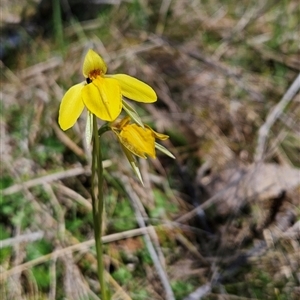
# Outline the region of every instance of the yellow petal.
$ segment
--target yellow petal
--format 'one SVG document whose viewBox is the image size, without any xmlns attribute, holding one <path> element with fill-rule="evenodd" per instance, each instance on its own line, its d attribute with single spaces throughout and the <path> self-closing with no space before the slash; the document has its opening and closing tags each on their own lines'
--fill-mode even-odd
<svg viewBox="0 0 300 300">
<path fill-rule="evenodd" d="M 85 57 L 83 65 L 83 75 L 87 78 L 91 72 L 96 70 L 100 70 L 102 74 L 105 74 L 107 71 L 107 67 L 104 61 L 96 52 L 91 49 L 90 48 Z"/>
<path fill-rule="evenodd" d="M 119 135 L 120 141 L 126 148 L 136 155 L 145 158 L 147 153 L 150 157 L 156 158 L 155 149 L 155 140 L 151 131 L 145 128 L 140 127 L 136 124 L 130 124 L 132 125 L 125 126 Z"/>
<path fill-rule="evenodd" d="M 149 126 L 145 124 L 144 126 L 150 130 L 151 130 L 151 131 L 156 139 L 165 140 L 169 138 L 169 136 L 161 133 L 159 133 L 155 131 Z"/>
<path fill-rule="evenodd" d="M 121 85 L 122 95 L 125 96 L 125 97 L 138 102 L 151 103 L 155 102 L 157 100 L 157 96 L 155 92 L 150 86 L 143 82 L 135 78 L 128 75 L 122 74 L 116 74 L 114 75 L 110 75 L 108 76 L 118 80 L 120 87 Z"/>
<path fill-rule="evenodd" d="M 117 80 L 110 78 L 104 78 L 99 76 L 91 83 L 86 85 L 82 90 L 82 98 L 84 103 L 90 112 L 94 114 L 99 118 L 105 121 L 114 121 L 118 117 L 121 112 L 122 108 L 122 99 L 121 90 Z"/>
<path fill-rule="evenodd" d="M 66 130 L 72 127 L 75 123 L 82 112 L 84 108 L 84 104 L 82 100 L 81 93 L 82 90 L 85 84 L 84 81 L 83 83 L 77 84 L 73 86 L 68 90 L 64 96 L 60 105 L 58 122 L 59 122 L 60 127 L 64 130 Z"/>
</svg>

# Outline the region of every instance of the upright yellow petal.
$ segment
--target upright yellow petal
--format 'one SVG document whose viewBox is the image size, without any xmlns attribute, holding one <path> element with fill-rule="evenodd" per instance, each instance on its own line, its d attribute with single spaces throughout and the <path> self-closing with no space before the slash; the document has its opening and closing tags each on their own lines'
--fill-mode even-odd
<svg viewBox="0 0 300 300">
<path fill-rule="evenodd" d="M 114 121 L 118 117 L 121 112 L 122 108 L 122 99 L 121 90 L 117 80 L 110 78 L 104 78 L 99 76 L 91 83 L 86 85 L 82 90 L 82 98 L 84 103 L 89 111 L 94 114 L 99 118 L 105 121 Z"/>
<path fill-rule="evenodd" d="M 107 67 L 104 61 L 96 52 L 91 49 L 90 48 L 85 57 L 83 65 L 83 75 L 87 78 L 91 72 L 97 70 L 101 71 L 102 74 L 105 74 L 107 71 Z"/>
<path fill-rule="evenodd" d="M 58 122 L 59 122 L 60 127 L 64 130 L 66 130 L 72 127 L 75 123 L 82 112 L 84 108 L 84 104 L 82 100 L 81 93 L 82 90 L 85 84 L 84 81 L 83 83 L 77 84 L 73 86 L 68 90 L 64 96 L 60 105 Z"/>
<path fill-rule="evenodd" d="M 155 102 L 157 100 L 157 96 L 155 92 L 150 86 L 143 82 L 135 78 L 128 75 L 122 74 L 117 74 L 113 75 L 107 75 L 107 77 L 111 77 L 117 79 L 121 88 L 123 97 L 124 96 L 130 99 L 138 102 L 151 103 Z"/>
</svg>

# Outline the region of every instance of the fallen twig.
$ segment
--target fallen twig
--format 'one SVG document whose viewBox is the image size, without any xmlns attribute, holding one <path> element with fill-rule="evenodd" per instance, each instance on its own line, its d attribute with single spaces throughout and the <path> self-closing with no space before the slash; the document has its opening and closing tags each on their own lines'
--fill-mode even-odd
<svg viewBox="0 0 300 300">
<path fill-rule="evenodd" d="M 87 241 L 70 246 L 53 252 L 22 264 L 15 267 L 9 270 L 0 273 L 0 282 L 13 275 L 21 272 L 36 265 L 38 265 L 49 260 L 56 258 L 70 252 L 78 251 L 93 246 L 95 242 L 93 239 Z M 141 228 L 130 230 L 125 232 L 117 233 L 102 237 L 102 242 L 107 243 L 123 239 L 140 235 L 147 233 L 148 227 L 143 227 L 145 228 Z"/>
<path fill-rule="evenodd" d="M 71 199 L 75 201 L 86 208 L 90 211 L 92 210 L 92 206 L 91 202 L 86 199 L 81 195 L 75 191 L 62 184 L 54 184 L 53 186 L 60 192 Z"/>
<path fill-rule="evenodd" d="M 126 176 L 122 176 L 122 182 L 124 183 L 124 187 L 132 202 L 133 208 L 134 208 L 138 224 L 139 224 L 140 228 L 147 228 L 146 234 L 144 235 L 144 239 L 148 250 L 153 262 L 159 277 L 160 277 L 163 286 L 165 290 L 166 294 L 165 296 L 167 300 L 175 300 L 175 298 L 171 287 L 166 273 L 162 266 L 162 265 L 151 241 L 150 236 L 151 231 L 149 231 L 149 229 L 146 225 L 144 219 L 140 210 L 138 206 L 139 200 L 135 199 L 138 198 L 138 197 L 135 192 L 131 189 L 129 181 L 127 177 Z"/>
<path fill-rule="evenodd" d="M 271 128 L 279 117 L 280 117 L 286 107 L 300 89 L 300 74 L 299 74 L 294 81 L 290 87 L 286 92 L 282 98 L 277 104 L 271 112 L 269 113 L 265 122 L 260 128 L 258 134 L 258 140 L 254 158 L 255 162 L 257 162 L 262 161 L 265 150 L 266 139 L 267 139 L 269 132 Z"/>
<path fill-rule="evenodd" d="M 58 126 L 56 122 L 52 122 L 52 124 L 51 125 L 57 137 L 61 142 L 78 156 L 80 157 L 84 157 L 85 155 L 84 150 L 77 145 L 74 141 L 67 136 L 67 134 L 62 131 Z"/>
<path fill-rule="evenodd" d="M 186 300 L 199 300 L 210 292 L 212 287 L 210 283 L 209 283 L 200 287 L 185 298 L 183 299 Z"/>
<path fill-rule="evenodd" d="M 10 195 L 20 191 L 25 188 L 29 188 L 46 183 L 52 182 L 53 181 L 76 176 L 83 174 L 87 174 L 91 171 L 83 167 L 77 167 L 75 168 L 47 175 L 33 179 L 17 184 L 14 185 L 7 188 L 2 191 L 2 195 L 7 196 L 5 195 Z"/>
<path fill-rule="evenodd" d="M 17 235 L 16 237 L 10 238 L 0 241 L 0 249 L 7 247 L 11 247 L 17 245 L 15 244 L 26 243 L 36 241 L 42 239 L 44 235 L 44 232 L 42 231 L 36 231 L 38 232 L 29 233 L 21 235 Z"/>
</svg>

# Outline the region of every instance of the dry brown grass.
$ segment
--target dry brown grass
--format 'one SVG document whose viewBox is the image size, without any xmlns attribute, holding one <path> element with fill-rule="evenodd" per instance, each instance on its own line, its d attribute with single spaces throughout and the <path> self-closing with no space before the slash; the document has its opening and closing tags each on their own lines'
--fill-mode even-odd
<svg viewBox="0 0 300 300">
<path fill-rule="evenodd" d="M 300 190 L 299 157 L 299 81 L 294 84 L 294 93 L 286 94 L 299 74 L 299 10 L 297 1 L 242 1 L 235 3 L 224 1 L 152 0 L 132 3 L 124 2 L 113 5 L 97 19 L 74 24 L 65 28 L 65 54 L 61 53 L 50 37 L 36 37 L 24 51 L 18 51 L 13 62 L 1 64 L 1 166 L 2 198 L 1 221 L 2 241 L 0 287 L 3 299 L 98 299 L 99 286 L 96 280 L 92 225 L 90 214 L 89 174 L 90 154 L 84 143 L 85 116 L 68 132 L 61 132 L 57 125 L 57 112 L 61 98 L 68 87 L 82 80 L 81 69 L 82 60 L 88 48 L 92 47 L 103 56 L 109 67 L 109 73 L 123 72 L 139 78 L 153 86 L 159 97 L 158 104 L 139 108 L 145 122 L 151 122 L 157 130 L 168 133 L 171 139 L 165 144 L 176 156 L 176 163 L 162 156 L 157 160 L 144 161 L 141 166 L 146 185 L 145 190 L 138 184 L 114 140 L 108 134 L 105 149 L 107 186 L 106 231 L 108 242 L 106 249 L 107 271 L 125 270 L 123 276 L 108 275 L 113 299 L 173 299 L 166 296 L 166 287 L 171 284 L 178 299 L 298 299 L 300 293 L 299 252 L 299 194 Z M 113 224 L 123 218 L 123 225 L 132 223 L 140 237 L 136 237 L 129 229 L 109 239 L 117 231 Z M 126 217 L 116 208 L 126 202 L 134 207 Z M 157 272 L 157 264 L 167 273 L 167 283 Z M 149 258 L 145 252 L 146 246 L 154 249 Z M 33 251 L 43 243 L 44 252 Z M 156 201 L 165 201 L 163 206 Z"/>
</svg>

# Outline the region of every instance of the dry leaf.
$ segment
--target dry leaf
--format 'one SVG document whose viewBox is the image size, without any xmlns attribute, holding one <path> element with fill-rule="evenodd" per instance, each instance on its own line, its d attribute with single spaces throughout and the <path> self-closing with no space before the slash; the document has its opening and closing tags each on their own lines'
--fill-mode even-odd
<svg viewBox="0 0 300 300">
<path fill-rule="evenodd" d="M 220 214 L 225 215 L 233 212 L 239 209 L 249 201 L 263 201 L 268 199 L 277 197 L 283 193 L 293 189 L 300 185 L 300 170 L 295 168 L 273 164 L 254 164 L 248 167 L 243 167 L 237 166 L 219 173 L 216 177 L 211 179 L 207 187 L 209 191 L 214 191 L 210 194 L 213 195 L 223 190 L 220 194 L 217 209 Z"/>
</svg>

